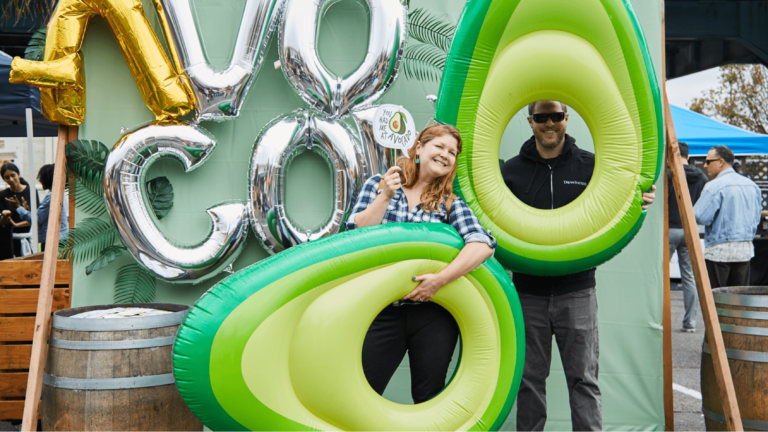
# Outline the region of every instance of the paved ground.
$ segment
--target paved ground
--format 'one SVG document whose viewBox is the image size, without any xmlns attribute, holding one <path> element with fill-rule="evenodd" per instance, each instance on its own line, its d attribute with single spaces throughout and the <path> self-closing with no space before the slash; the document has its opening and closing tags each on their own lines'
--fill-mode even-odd
<svg viewBox="0 0 768 432">
<path fill-rule="evenodd" d="M 704 325 L 701 319 L 701 311 L 698 307 L 697 324 L 696 333 L 684 333 L 680 332 L 684 310 L 682 291 L 672 290 L 671 297 L 672 339 L 673 349 L 673 382 L 677 385 L 674 393 L 675 431 L 705 431 L 705 426 L 703 417 L 701 413 L 700 386 L 700 375 L 701 349 L 704 336 Z"/>
</svg>

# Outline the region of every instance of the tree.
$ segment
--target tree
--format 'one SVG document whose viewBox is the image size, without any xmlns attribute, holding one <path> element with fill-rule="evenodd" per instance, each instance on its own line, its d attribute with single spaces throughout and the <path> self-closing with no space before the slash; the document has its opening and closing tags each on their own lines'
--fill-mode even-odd
<svg viewBox="0 0 768 432">
<path fill-rule="evenodd" d="M 768 69 L 762 65 L 735 64 L 720 67 L 720 72 L 718 87 L 702 92 L 702 97 L 694 99 L 690 107 L 691 110 L 719 120 L 726 123 L 758 133 L 764 134 L 768 133 Z"/>
</svg>

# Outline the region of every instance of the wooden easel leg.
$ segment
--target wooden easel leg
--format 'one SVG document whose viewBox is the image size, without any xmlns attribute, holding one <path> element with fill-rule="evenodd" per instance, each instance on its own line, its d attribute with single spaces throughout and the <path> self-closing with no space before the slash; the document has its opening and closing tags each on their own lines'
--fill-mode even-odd
<svg viewBox="0 0 768 432">
<path fill-rule="evenodd" d="M 66 174 L 65 164 L 66 162 L 65 149 L 70 133 L 67 126 L 60 126 L 56 152 L 54 177 L 51 193 L 51 200 L 43 265 L 33 338 L 27 388 L 23 416 L 22 431 L 33 431 L 37 429 L 38 409 L 42 391 L 42 380 L 46 358 L 47 341 L 50 322 L 53 291 L 55 276 Z"/>
<path fill-rule="evenodd" d="M 666 172 L 664 178 L 664 218 L 663 253 L 662 255 L 664 260 L 663 273 L 664 280 L 663 285 L 663 361 L 664 393 L 665 431 L 674 431 L 674 407 L 673 384 L 672 338 L 671 310 L 670 273 L 669 260 L 670 262 L 669 241 L 669 216 L 668 201 L 669 187 Z"/>
<path fill-rule="evenodd" d="M 715 375 L 723 407 L 723 412 L 728 430 L 742 432 L 743 428 L 723 339 L 704 259 L 703 251 L 700 241 L 691 199 L 684 171 L 665 87 L 664 100 L 667 147 L 667 156 L 685 235 L 696 283 L 706 330 L 706 335 L 711 351 Z"/>
<path fill-rule="evenodd" d="M 664 213 L 663 250 L 662 255 L 664 260 L 663 269 L 663 315 L 662 319 L 663 331 L 663 386 L 665 421 L 665 430 L 674 432 L 674 406 L 673 383 L 672 343 L 671 332 L 671 303 L 669 261 L 669 226 L 668 203 L 669 186 L 666 172 L 664 178 Z M 665 33 L 666 28 L 665 17 L 665 1 L 662 0 L 662 36 L 661 40 L 662 60 L 662 78 L 664 85 L 664 90 L 666 93 L 666 56 Z"/>
</svg>

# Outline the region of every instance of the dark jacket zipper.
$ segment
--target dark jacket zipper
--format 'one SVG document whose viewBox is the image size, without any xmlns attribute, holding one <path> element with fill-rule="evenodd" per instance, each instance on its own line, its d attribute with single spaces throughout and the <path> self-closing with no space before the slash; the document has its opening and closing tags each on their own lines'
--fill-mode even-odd
<svg viewBox="0 0 768 432">
<path fill-rule="evenodd" d="M 548 166 L 550 170 L 550 185 L 551 205 L 551 209 L 554 209 L 554 203 L 553 182 L 553 171 L 552 167 L 548 163 L 547 167 Z M 552 284 L 550 287 L 550 298 L 554 297 L 554 287 Z"/>
<path fill-rule="evenodd" d="M 546 165 L 549 167 L 550 171 L 550 185 L 551 205 L 551 209 L 554 209 L 554 204 L 553 185 L 553 170 L 551 166 L 550 165 Z"/>
</svg>

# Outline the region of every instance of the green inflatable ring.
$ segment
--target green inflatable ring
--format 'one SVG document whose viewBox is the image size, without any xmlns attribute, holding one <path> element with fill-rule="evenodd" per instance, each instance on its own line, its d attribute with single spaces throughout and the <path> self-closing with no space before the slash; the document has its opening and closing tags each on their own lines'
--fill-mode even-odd
<svg viewBox="0 0 768 432">
<path fill-rule="evenodd" d="M 508 269 L 536 275 L 558 275 L 569 274 L 594 267 L 610 259 L 624 248 L 639 230 L 645 215 L 641 208 L 643 191 L 648 190 L 658 177 L 663 149 L 663 129 L 659 89 L 644 37 L 629 0 L 472 0 L 467 4 L 460 20 L 442 78 L 436 113 L 438 121 L 456 125 L 462 132 L 463 151 L 458 160 L 456 190 L 470 206 L 485 228 L 490 229 L 498 241 L 496 257 Z M 539 210 L 525 205 L 507 189 L 498 168 L 499 145 L 504 129 L 514 114 L 531 102 L 544 99 L 559 100 L 576 109 L 590 128 L 596 147 L 596 165 L 592 180 L 582 195 L 569 205 L 555 210 Z"/>
<path fill-rule="evenodd" d="M 502 267 L 492 258 L 464 277 L 442 288 L 432 300 L 449 310 L 456 319 L 462 335 L 462 359 L 454 377 L 443 392 L 428 402 L 416 405 L 402 405 L 386 400 L 374 392 L 364 377 L 361 360 L 362 344 L 366 331 L 380 309 L 414 289 L 413 275 L 439 271 L 457 256 L 464 243 L 452 227 L 442 224 L 388 224 L 347 232 L 295 247 L 262 261 L 223 280 L 197 301 L 180 327 L 174 349 L 174 373 L 179 391 L 194 414 L 213 430 L 497 430 L 506 418 L 519 388 L 524 358 L 524 329 L 518 297 Z"/>
</svg>

